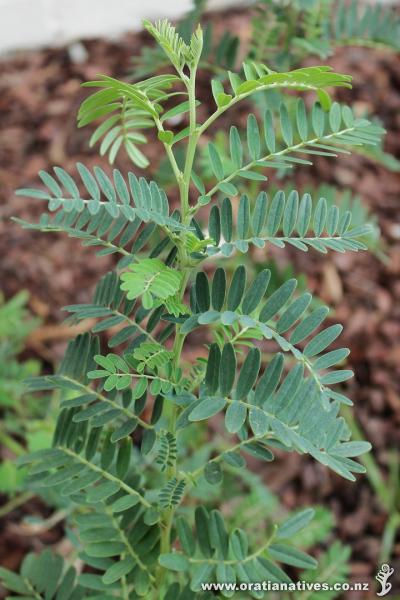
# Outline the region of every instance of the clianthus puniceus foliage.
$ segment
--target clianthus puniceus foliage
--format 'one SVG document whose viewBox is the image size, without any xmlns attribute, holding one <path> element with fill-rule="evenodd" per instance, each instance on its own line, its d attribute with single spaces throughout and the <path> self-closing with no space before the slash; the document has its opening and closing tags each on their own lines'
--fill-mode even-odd
<svg viewBox="0 0 400 600">
<path fill-rule="evenodd" d="M 306 454 L 350 481 L 365 470 L 354 458 L 370 449 L 368 442 L 351 441 L 349 428 L 340 414 L 340 404 L 352 405 L 339 386 L 354 374 L 341 366 L 349 352 L 335 343 L 343 327 L 327 322 L 328 308 L 312 301 L 311 293 L 296 293 L 297 279 L 289 279 L 273 291 L 269 289 L 271 273 L 265 268 L 255 276 L 239 262 L 254 246 L 267 252 L 271 245 L 321 253 L 366 250 L 363 239 L 369 227 L 352 227 L 352 212 L 295 190 L 269 193 L 266 172 L 310 163 L 315 154 L 329 157 L 348 153 L 351 146 L 378 144 L 384 130 L 364 119 L 355 118 L 350 108 L 331 101 L 329 89 L 350 86 L 351 77 L 334 72 L 328 67 L 309 67 L 281 73 L 255 62 L 244 63 L 239 73 L 230 72 L 224 85 L 217 78 L 210 83 L 216 107 L 204 122 L 199 119 L 195 80 L 204 41 L 200 27 L 186 44 L 169 22 L 144 23 L 170 61 L 170 71 L 133 84 L 104 76 L 85 85 L 96 90 L 82 104 L 79 114 L 80 127 L 102 118 L 91 139 L 113 158 L 124 148 L 137 168 L 147 168 L 145 129 L 155 129 L 179 189 L 180 207 L 171 209 L 167 193 L 154 181 L 115 169 L 110 176 L 100 166 L 90 170 L 80 163 L 74 176 L 57 166 L 52 174 L 40 171 L 41 188 L 18 190 L 18 194 L 48 202 L 48 210 L 36 224 L 22 223 L 24 227 L 44 231 L 60 231 L 98 248 L 98 256 L 113 254 L 119 257 L 115 270 L 104 275 L 98 284 L 91 303 L 66 306 L 70 321 L 96 320 L 90 331 L 72 341 L 56 374 L 29 380 L 30 391 L 58 389 L 61 402 L 52 448 L 24 457 L 21 462 L 29 467 L 33 488 L 51 488 L 70 505 L 68 522 L 81 562 L 89 567 L 79 574 L 51 551 L 26 557 L 19 575 L 1 569 L 4 584 L 18 597 L 56 599 L 210 599 L 215 595 L 202 589 L 203 582 L 291 582 L 284 565 L 312 570 L 317 562 L 291 542 L 313 517 L 313 510 L 305 508 L 277 524 L 271 514 L 264 514 L 264 534 L 236 526 L 218 509 L 226 478 L 247 469 L 246 456 L 272 462 L 275 449 Z M 229 161 L 221 159 L 216 144 L 208 142 L 208 156 L 215 183 L 208 188 L 194 169 L 198 148 L 218 118 L 251 95 L 273 89 L 298 95 L 296 110 L 289 111 L 284 101 L 260 119 L 249 113 L 245 133 L 232 126 L 229 132 Z M 206 344 L 206 352 L 190 365 L 183 351 L 194 331 Z M 241 193 L 241 185 L 249 180 L 262 182 L 262 191 L 254 198 Z M 189 126 L 174 132 L 167 127 L 171 117 L 188 117 Z M 216 436 L 207 426 L 214 417 L 221 430 Z M 228 270 L 226 266 L 229 255 L 236 254 L 236 268 Z M 314 104 L 306 109 L 303 94 L 312 95 Z M 255 589 L 246 597 L 263 598 L 265 592 Z M 176 157 L 177 148 L 185 149 L 183 165 Z M 231 597 L 234 591 L 221 591 L 216 595 Z"/>
</svg>

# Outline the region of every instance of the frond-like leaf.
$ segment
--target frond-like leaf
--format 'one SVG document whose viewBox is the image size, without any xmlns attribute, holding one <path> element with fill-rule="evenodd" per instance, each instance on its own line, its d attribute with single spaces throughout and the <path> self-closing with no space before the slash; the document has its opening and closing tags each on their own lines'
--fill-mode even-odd
<svg viewBox="0 0 400 600">
<path fill-rule="evenodd" d="M 95 167 L 93 175 L 84 165 L 78 164 L 78 170 L 86 193 L 81 194 L 77 185 L 71 176 L 62 169 L 55 168 L 55 177 L 43 171 L 39 175 L 47 189 L 21 189 L 16 191 L 18 195 L 47 201 L 50 213 L 57 212 L 52 219 L 46 212 L 42 215 L 38 223 L 32 224 L 16 219 L 24 228 L 49 232 L 65 232 L 71 237 L 80 238 L 84 245 L 101 247 L 99 255 L 118 253 L 123 256 L 122 267 L 132 261 L 133 256 L 147 244 L 157 225 L 173 240 L 175 235 L 182 230 L 191 231 L 180 223 L 178 215 L 174 214 L 170 215 L 168 200 L 164 191 L 153 181 L 149 183 L 143 178 L 138 179 L 133 173 L 128 173 L 128 185 L 118 170 L 114 170 L 112 180 L 101 168 Z M 157 255 L 155 247 L 153 256 Z M 147 224 L 141 229 L 143 223 Z"/>
<path fill-rule="evenodd" d="M 121 275 L 122 284 L 121 289 L 127 291 L 127 298 L 130 300 L 140 297 L 144 308 L 151 309 L 154 304 L 154 298 L 163 300 L 175 295 L 180 286 L 182 278 L 181 273 L 165 265 L 161 260 L 153 258 L 144 259 L 137 263 L 130 264 L 129 271 Z"/>
<path fill-rule="evenodd" d="M 160 465 L 161 470 L 164 471 L 168 466 L 172 467 L 175 463 L 177 455 L 177 449 L 176 438 L 170 431 L 162 432 L 159 438 L 159 445 L 158 454 L 156 459 L 156 463 Z"/>
<path fill-rule="evenodd" d="M 275 118 L 269 108 L 264 115 L 264 130 L 262 136 L 253 114 L 249 116 L 247 131 L 247 145 L 243 142 L 236 127 L 232 127 L 230 133 L 230 151 L 229 162 L 222 158 L 214 144 L 209 144 L 209 158 L 214 175 L 219 182 L 199 198 L 199 202 L 205 205 L 218 190 L 228 196 L 235 196 L 239 191 L 233 181 L 238 177 L 263 182 L 267 177 L 260 172 L 260 168 L 290 168 L 295 164 L 312 164 L 309 159 L 316 155 L 321 156 L 336 157 L 338 153 L 348 153 L 352 146 L 376 145 L 380 143 L 384 131 L 380 126 L 371 124 L 367 119 L 356 119 L 349 107 L 333 103 L 328 113 L 324 112 L 319 104 L 315 104 L 311 111 L 307 113 L 303 100 L 299 98 L 295 113 L 289 111 L 290 106 L 282 102 L 279 117 Z"/>
<path fill-rule="evenodd" d="M 168 91 L 178 79 L 175 75 L 159 75 L 135 84 L 128 83 L 106 76 L 101 76 L 99 80 L 87 82 L 83 86 L 100 88 L 82 102 L 78 115 L 78 127 L 82 127 L 102 119 L 102 123 L 97 126 L 90 139 L 90 147 L 100 142 L 100 155 L 108 154 L 111 165 L 122 147 L 124 148 L 132 162 L 140 168 L 148 167 L 149 162 L 138 146 L 146 143 L 147 139 L 142 131 L 155 126 L 154 119 L 157 119 L 162 110 L 160 102 L 168 98 Z"/>
<path fill-rule="evenodd" d="M 182 499 L 186 485 L 185 480 L 174 477 L 170 480 L 169 480 L 161 490 L 159 494 L 159 503 L 162 508 L 171 508 L 175 506 L 179 505 Z"/>
<path fill-rule="evenodd" d="M 77 585 L 77 574 L 74 567 L 66 568 L 63 558 L 59 555 L 54 553 L 50 550 L 45 550 L 38 554 L 30 553 L 26 555 L 22 563 L 19 574 L 13 572 L 8 569 L 0 567 L 0 583 L 14 595 L 8 597 L 30 599 L 46 598 L 49 600 L 55 600 L 59 598 L 70 598 L 74 600 L 82 600 L 87 597 L 87 591 L 83 586 Z"/>
<path fill-rule="evenodd" d="M 350 4 L 343 1 L 335 2 L 300 3 L 294 6 L 279 4 L 273 5 L 267 0 L 257 3 L 252 21 L 252 34 L 250 44 L 250 56 L 257 61 L 269 60 L 278 68 L 283 68 L 289 64 L 299 64 L 302 58 L 312 55 L 324 58 L 333 54 L 336 46 L 357 46 L 361 47 L 398 49 L 400 21 L 394 9 L 379 2 L 367 5 L 359 0 L 351 0 Z M 294 19 L 296 23 L 296 32 L 292 31 L 291 24 Z"/>
<path fill-rule="evenodd" d="M 270 278 L 270 272 L 266 270 L 260 273 L 255 281 L 246 291 L 245 287 L 246 277 L 245 269 L 241 266 L 236 270 L 226 294 L 224 285 L 215 284 L 215 293 L 211 296 L 205 292 L 209 287 L 208 278 L 198 278 L 192 294 L 193 300 L 193 315 L 186 320 L 181 329 L 185 333 L 202 325 L 211 324 L 227 334 L 236 345 L 248 345 L 250 340 L 261 339 L 274 340 L 283 352 L 288 352 L 303 365 L 317 384 L 324 400 L 323 404 L 327 407 L 327 399 L 331 398 L 350 404 L 350 400 L 340 394 L 332 391 L 328 386 L 345 381 L 354 375 L 348 369 L 325 373 L 326 369 L 341 363 L 349 353 L 345 348 L 327 352 L 328 347 L 335 341 L 342 331 L 342 325 L 332 325 L 316 334 L 316 331 L 326 318 L 329 311 L 327 307 L 322 306 L 309 313 L 308 308 L 312 299 L 311 294 L 305 293 L 296 298 L 293 297 L 297 284 L 295 279 L 288 280 L 264 300 Z M 221 375 L 229 384 L 224 385 L 224 392 L 228 393 L 232 389 L 235 373 L 234 364 L 231 369 L 229 365 L 235 360 L 232 348 L 230 352 L 233 358 L 229 359 L 230 344 L 224 347 L 225 354 L 221 358 L 221 362 L 224 366 Z M 298 346 L 307 340 L 303 351 Z M 252 359 L 251 364 L 256 364 L 256 360 Z M 215 273 L 212 287 L 217 276 Z"/>
<path fill-rule="evenodd" d="M 172 382 L 166 377 L 136 372 L 137 363 L 128 352 L 124 357 L 111 353 L 105 356 L 99 354 L 99 343 L 97 338 L 85 333 L 69 344 L 65 357 L 56 374 L 32 378 L 26 381 L 31 392 L 43 390 L 58 389 L 64 391 L 68 390 L 71 397 L 62 401 L 60 415 L 57 423 L 54 440 L 55 444 L 66 446 L 75 452 L 82 453 L 85 447 L 90 456 L 94 456 L 102 440 L 97 436 L 105 426 L 109 432 L 111 443 L 114 444 L 127 437 L 138 427 L 142 428 L 147 438 L 143 440 L 146 445 L 152 441 L 150 449 L 156 440 L 155 425 L 162 414 L 162 404 L 155 401 L 150 422 L 146 422 L 140 416 L 146 404 L 148 391 L 155 396 L 161 392 L 166 393 L 172 389 Z"/>
<path fill-rule="evenodd" d="M 334 44 L 341 45 L 351 45 L 378 48 L 382 47 L 391 48 L 396 50 L 400 49 L 400 19 L 392 7 L 378 3 L 365 6 L 360 0 L 354 0 L 348 5 L 342 0 L 340 0 L 336 8 L 336 13 L 335 18 L 330 20 L 332 40 Z"/>
<path fill-rule="evenodd" d="M 141 345 L 134 349 L 133 356 L 138 362 L 137 371 L 142 372 L 146 369 L 156 372 L 171 361 L 173 356 L 171 352 L 166 350 L 166 348 L 160 344 L 157 344 L 153 342 L 143 342 Z"/>
<path fill-rule="evenodd" d="M 188 572 L 191 581 L 190 588 L 193 594 L 201 589 L 201 584 L 211 581 L 215 581 L 221 584 L 241 582 L 255 582 L 261 578 L 287 584 L 291 582 L 287 574 L 276 564 L 276 560 L 282 563 L 300 565 L 313 569 L 317 562 L 310 556 L 288 545 L 275 543 L 276 528 L 271 529 L 263 545 L 255 550 L 250 550 L 248 536 L 242 529 L 229 530 L 220 511 L 216 510 L 208 511 L 202 506 L 196 508 L 194 532 L 185 518 L 181 517 L 177 528 L 181 550 L 160 555 L 159 562 L 162 566 L 174 572 Z M 255 586 L 248 592 L 250 598 L 264 598 L 264 592 Z M 223 597 L 232 597 L 232 591 L 227 589 L 220 591 Z"/>
<path fill-rule="evenodd" d="M 360 222 L 358 211 L 354 208 L 356 223 L 352 228 L 353 214 L 351 210 L 345 210 L 323 197 L 314 202 L 308 192 L 300 198 L 296 189 L 286 193 L 280 189 L 270 200 L 265 192 L 258 194 L 253 210 L 246 194 L 240 197 L 236 223 L 234 223 L 234 212 L 230 198 L 225 198 L 220 206 L 213 206 L 209 219 L 209 231 L 216 244 L 208 249 L 209 255 L 219 251 L 225 256 L 229 256 L 235 249 L 243 253 L 247 252 L 250 244 L 262 248 L 269 243 L 282 248 L 287 244 L 303 251 L 311 248 L 323 253 L 332 250 L 342 252 L 368 249 L 363 240 L 374 231 L 370 223 Z"/>
<path fill-rule="evenodd" d="M 96 287 L 91 303 L 65 306 L 63 310 L 69 313 L 68 322 L 77 322 L 87 319 L 97 319 L 96 323 L 91 327 L 92 333 L 99 333 L 111 329 L 118 328 L 108 340 L 108 345 L 111 349 L 124 343 L 129 342 L 128 350 L 132 350 L 148 338 L 155 341 L 151 333 L 151 326 L 145 327 L 140 323 L 148 316 L 148 311 L 138 311 L 135 301 L 129 301 L 124 293 L 120 288 L 120 281 L 118 275 L 114 272 L 109 272 L 101 279 Z M 155 316 L 152 312 L 153 319 L 149 318 L 149 324 L 155 320 Z M 132 315 L 136 307 L 136 315 Z"/>
<path fill-rule="evenodd" d="M 144 21 L 144 26 L 155 39 L 159 45 L 164 51 L 170 61 L 177 71 L 181 73 L 190 56 L 191 50 L 189 46 L 184 41 L 180 36 L 176 29 L 169 21 L 165 19 L 154 24 L 148 21 Z"/>
<path fill-rule="evenodd" d="M 156 558 L 159 551 L 159 526 L 148 523 L 147 512 L 138 505 L 129 508 L 124 496 L 97 504 L 96 510 L 88 515 L 81 515 L 76 518 L 80 540 L 84 548 L 84 556 L 87 563 L 98 572 L 80 575 L 79 581 L 91 588 L 107 595 L 120 588 L 123 580 L 126 589 L 126 577 L 133 584 L 133 588 L 141 597 L 154 590 L 155 578 L 153 574 Z"/>
<path fill-rule="evenodd" d="M 160 226 L 169 227 L 173 230 L 178 230 L 183 228 L 179 222 L 169 216 L 169 204 L 165 192 L 153 181 L 149 183 L 143 178 L 138 179 L 133 173 L 128 173 L 128 185 L 120 172 L 114 168 L 112 180 L 100 167 L 95 167 L 93 175 L 84 165 L 78 163 L 77 168 L 81 178 L 81 184 L 85 189 L 85 194 L 81 195 L 78 187 L 73 178 L 65 171 L 58 167 L 54 167 L 55 177 L 43 171 L 38 174 L 47 190 L 21 188 L 15 193 L 21 196 L 45 200 L 48 204 L 48 210 L 52 212 L 59 211 L 64 217 L 66 212 L 76 218 L 77 214 L 83 213 L 92 217 L 98 215 L 102 208 L 114 219 L 123 216 L 128 221 L 133 222 L 136 217 L 145 222 L 153 221 Z"/>
<path fill-rule="evenodd" d="M 273 71 L 263 64 L 254 62 L 248 62 L 243 64 L 244 79 L 235 73 L 229 73 L 230 89 L 228 94 L 220 80 L 212 80 L 212 91 L 218 110 L 201 126 L 200 131 L 204 131 L 216 118 L 234 104 L 257 92 L 275 89 L 293 89 L 297 91 L 315 91 L 323 108 L 328 109 L 331 104 L 330 97 L 326 89 L 330 87 L 351 87 L 351 76 L 333 73 L 330 67 L 326 66 L 300 68 L 289 72 L 279 73 Z"/>
<path fill-rule="evenodd" d="M 236 379 L 236 361 L 225 352 L 225 348 L 232 346 L 227 343 L 222 352 L 224 359 L 219 362 L 219 384 L 217 389 L 205 389 L 198 402 L 190 406 L 189 421 L 197 421 L 206 419 L 226 409 L 225 418 L 226 427 L 230 433 L 240 432 L 242 443 L 238 444 L 235 450 L 245 450 L 269 461 L 273 457 L 268 449 L 269 442 L 273 448 L 275 439 L 287 450 L 295 450 L 301 453 L 308 453 L 321 463 L 328 466 L 347 479 L 354 480 L 353 472 L 364 472 L 363 468 L 351 458 L 371 449 L 368 442 L 349 442 L 350 432 L 343 419 L 338 415 L 340 402 L 336 399 L 328 403 L 320 400 L 324 393 L 313 377 L 304 377 L 304 366 L 300 362 L 281 380 L 283 364 L 282 356 L 278 354 L 270 363 L 259 379 L 260 359 L 260 351 L 256 348 L 250 349 Z M 234 373 L 227 388 L 225 383 L 227 371 Z M 214 360 L 210 352 L 209 361 Z"/>
</svg>

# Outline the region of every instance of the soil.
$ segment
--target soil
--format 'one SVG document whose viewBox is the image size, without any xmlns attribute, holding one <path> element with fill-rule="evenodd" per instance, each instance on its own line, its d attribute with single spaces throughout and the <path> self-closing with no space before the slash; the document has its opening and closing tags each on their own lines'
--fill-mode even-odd
<svg viewBox="0 0 400 600">
<path fill-rule="evenodd" d="M 0 61 L 0 106 L 1 118 L 0 146 L 0 279 L 2 292 L 9 298 L 22 287 L 30 291 L 30 309 L 44 319 L 44 327 L 30 340 L 29 355 L 39 355 L 48 371 L 61 356 L 70 333 L 62 323 L 61 307 L 67 304 L 87 301 L 98 277 L 110 268 L 113 258 L 95 259 L 93 251 L 64 236 L 33 233 L 22 229 L 10 220 L 11 214 L 31 220 L 39 215 L 40 206 L 14 196 L 14 189 L 36 184 L 38 171 L 58 164 L 72 173 L 78 160 L 90 167 L 97 164 L 108 168 L 106 159 L 98 156 L 96 149 L 88 149 L 88 129 L 78 130 L 75 125 L 77 110 L 86 93 L 80 86 L 83 81 L 94 78 L 98 72 L 124 78 L 131 67 L 131 58 L 143 45 L 145 34 L 131 34 L 117 41 L 93 40 L 68 47 L 20 53 Z M 329 183 L 359 194 L 376 216 L 381 231 L 385 260 L 369 253 L 320 255 L 283 249 L 274 254 L 283 266 L 292 260 L 296 271 L 306 274 L 309 288 L 335 309 L 334 319 L 344 324 L 343 343 L 351 349 L 350 366 L 357 374 L 346 390 L 354 402 L 356 416 L 365 436 L 374 445 L 374 457 L 386 477 L 391 452 L 399 448 L 400 408 L 400 242 L 399 206 L 400 175 L 359 156 L 333 161 L 321 158 L 313 169 L 299 169 L 296 173 L 296 186 L 300 189 L 309 184 Z M 366 477 L 358 477 L 357 483 L 349 483 L 304 457 L 292 454 L 259 468 L 271 488 L 289 509 L 309 504 L 321 504 L 332 508 L 337 518 L 336 537 L 352 547 L 351 571 L 353 581 L 372 581 L 380 565 L 378 558 L 386 515 Z M 388 52 L 346 47 L 326 62 L 337 70 L 355 76 L 352 92 L 340 92 L 340 99 L 355 102 L 358 108 L 377 115 L 387 130 L 385 151 L 400 156 L 400 57 Z M 0 525 L 0 561 L 10 568 L 16 567 L 27 550 L 54 542 L 66 551 L 60 523 L 43 537 L 26 537 L 21 520 L 30 513 L 47 515 L 46 509 L 35 499 L 7 515 Z M 215 17 L 218 26 L 246 35 L 248 20 L 246 15 L 234 11 L 228 18 Z M 203 101 L 210 99 L 208 76 L 203 74 L 199 86 Z M 128 159 L 121 154 L 115 165 L 123 171 L 134 170 Z M 397 538 L 392 566 L 400 573 L 400 542 Z M 156 142 L 146 148 L 157 169 L 159 148 Z M 365 593 L 352 593 L 351 598 L 365 600 Z M 240 121 L 242 112 L 234 116 Z"/>
</svg>

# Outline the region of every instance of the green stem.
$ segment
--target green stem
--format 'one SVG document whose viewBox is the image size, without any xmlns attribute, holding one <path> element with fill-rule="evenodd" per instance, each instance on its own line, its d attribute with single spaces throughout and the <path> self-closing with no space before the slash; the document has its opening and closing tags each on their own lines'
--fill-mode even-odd
<svg viewBox="0 0 400 600">
<path fill-rule="evenodd" d="M 234 452 L 243 449 L 243 447 L 256 441 L 262 441 L 273 437 L 273 434 L 270 433 L 262 437 L 252 436 L 245 440 L 239 442 L 233 446 L 228 446 L 219 454 L 213 458 L 209 460 L 207 464 L 212 463 L 217 463 L 221 462 L 224 458 L 224 454 L 230 452 Z M 183 473 L 183 477 L 184 476 L 191 480 L 195 480 L 202 474 L 204 470 L 206 465 L 202 465 L 194 471 L 188 472 Z"/>
<path fill-rule="evenodd" d="M 239 172 L 250 170 L 258 166 L 258 163 L 271 160 L 278 157 L 298 151 L 307 146 L 320 142 L 337 138 L 348 133 L 350 133 L 356 129 L 355 127 L 349 127 L 337 132 L 308 140 L 302 141 L 282 149 L 282 150 L 270 153 L 260 158 L 251 161 L 238 169 L 235 169 L 231 174 L 226 176 L 205 194 L 207 196 L 211 198 L 218 190 L 221 183 L 228 183 L 239 174 Z M 197 209 L 197 204 L 193 209 L 193 210 Z M 203 131 L 201 127 L 199 131 Z"/>
<path fill-rule="evenodd" d="M 208 558 L 201 559 L 189 558 L 189 562 L 193 564 L 219 564 L 223 563 L 225 565 L 236 565 L 239 563 L 243 564 L 249 562 L 253 560 L 262 554 L 269 546 L 273 540 L 276 533 L 277 527 L 275 526 L 272 530 L 265 543 L 256 551 L 254 553 L 250 554 L 244 559 L 240 561 L 236 559 L 224 560 Z"/>
<path fill-rule="evenodd" d="M 117 477 L 106 471 L 82 457 L 82 456 L 71 450 L 69 448 L 63 447 L 62 449 L 65 453 L 73 458 L 84 466 L 102 475 L 106 479 L 113 482 L 118 484 L 120 488 L 128 494 L 133 496 L 137 498 L 140 503 L 146 508 L 152 508 L 152 504 L 145 499 L 141 494 Z"/>
<path fill-rule="evenodd" d="M 182 174 L 179 168 L 170 144 L 163 142 L 163 145 L 172 168 L 173 172 L 178 184 L 182 177 Z M 165 130 L 160 119 L 155 119 L 155 123 L 157 128 L 159 132 L 164 132 Z"/>
<path fill-rule="evenodd" d="M 309 91 L 315 91 L 317 87 L 303 83 L 302 84 L 287 82 L 277 83 L 261 85 L 254 89 L 236 96 L 226 105 L 218 108 L 201 126 L 198 131 L 200 135 L 205 132 L 212 123 L 220 116 L 233 106 L 254 93 L 265 91 L 270 89 L 293 88 L 297 90 Z"/>
<path fill-rule="evenodd" d="M 134 413 L 134 412 L 115 401 L 108 398 L 99 392 L 95 389 L 89 386 L 84 384 L 79 381 L 67 376 L 66 374 L 61 377 L 65 380 L 70 382 L 79 387 L 84 391 L 89 394 L 96 396 L 98 400 L 108 404 L 119 411 L 124 414 L 131 419 L 135 419 L 140 426 L 145 429 L 154 429 L 154 426 L 144 421 Z M 169 382 L 169 380 L 165 380 L 161 378 L 145 375 L 146 379 L 159 379 L 163 381 Z M 139 377 L 139 375 L 137 374 L 134 376 Z"/>
<path fill-rule="evenodd" d="M 106 512 L 112 521 L 115 529 L 119 532 L 120 538 L 126 547 L 127 551 L 141 570 L 147 573 L 151 582 L 154 583 L 155 579 L 149 569 L 142 561 L 139 555 L 135 551 L 124 531 L 120 526 L 120 524 L 112 512 L 107 505 L 103 503 L 103 506 Z M 126 597 L 129 598 L 129 596 Z"/>
<path fill-rule="evenodd" d="M 5 504 L 0 508 L 0 518 L 2 518 L 20 506 L 21 506 L 34 497 L 34 494 L 30 492 L 25 492 L 11 499 Z"/>
<path fill-rule="evenodd" d="M 0 431 L 0 443 L 7 448 L 17 456 L 21 456 L 26 454 L 26 450 L 20 444 L 4 431 Z"/>
<path fill-rule="evenodd" d="M 196 68 L 192 68 L 190 78 L 186 83 L 188 89 L 190 124 L 190 132 L 183 175 L 174 165 L 175 158 L 169 145 L 170 153 L 166 147 L 168 156 L 175 174 L 179 188 L 182 219 L 182 224 L 187 225 L 190 219 L 189 193 L 191 176 L 199 134 L 196 127 L 196 107 L 195 88 Z M 178 239 L 176 243 L 178 250 L 178 265 L 183 274 L 181 285 L 178 294 L 178 299 L 183 300 L 190 273 L 189 263 L 184 240 Z M 161 536 L 161 553 L 168 553 L 170 549 L 171 532 L 175 508 L 168 508 L 163 513 Z M 174 377 L 179 368 L 185 335 L 180 332 L 180 326 L 177 325 L 175 338 L 172 350 Z M 167 428 L 174 436 L 176 429 L 177 407 L 169 402 L 166 410 Z M 176 475 L 178 469 L 176 459 L 174 464 L 168 467 L 166 474 L 167 481 Z M 160 569 L 157 578 L 158 585 L 163 587 L 167 573 L 165 569 Z"/>
</svg>

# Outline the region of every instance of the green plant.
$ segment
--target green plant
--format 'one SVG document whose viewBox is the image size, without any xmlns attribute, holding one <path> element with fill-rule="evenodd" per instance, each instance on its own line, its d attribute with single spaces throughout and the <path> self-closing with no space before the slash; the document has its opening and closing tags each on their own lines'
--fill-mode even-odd
<svg viewBox="0 0 400 600">
<path fill-rule="evenodd" d="M 257 0 L 251 3 L 250 40 L 244 43 L 239 37 L 226 31 L 218 38 L 211 22 L 206 21 L 203 49 L 200 61 L 201 68 L 209 71 L 222 80 L 226 79 L 228 70 L 236 70 L 239 56 L 245 55 L 248 60 L 265 63 L 282 72 L 299 67 L 305 59 L 325 58 L 334 54 L 339 47 L 353 46 L 399 51 L 400 20 L 394 8 L 378 2 L 374 4 L 354 0 L 349 4 L 342 1 L 328 0 Z M 167 59 L 161 48 L 144 46 L 141 54 L 133 58 L 134 70 L 131 77 L 140 78 L 166 66 Z M 352 151 L 359 153 L 393 171 L 400 170 L 400 163 L 397 158 L 385 152 L 379 143 L 369 147 L 353 146 Z M 189 40 L 195 23 L 204 15 L 207 3 L 203 0 L 194 0 L 193 7 L 176 28 L 185 41 Z M 269 108 L 275 110 L 279 104 L 280 90 L 271 90 L 267 93 L 254 95 L 252 99 L 259 112 Z M 96 143 L 105 131 L 100 129 L 92 136 L 92 143 Z M 135 123 L 131 121 L 124 124 L 125 129 L 135 128 Z M 107 143 L 101 145 L 101 152 L 107 153 Z M 290 105 L 291 97 L 285 100 Z M 110 158 L 114 159 L 115 155 L 110 153 Z"/>
<path fill-rule="evenodd" d="M 117 269 L 100 280 L 91 303 L 66 307 L 72 320 L 98 318 L 91 331 L 71 341 L 57 373 L 29 380 L 30 392 L 58 389 L 63 396 L 52 447 L 22 458 L 19 463 L 30 466 L 32 484 L 56 490 L 71 503 L 70 523 L 82 562 L 95 571 L 81 573 L 76 589 L 72 570 L 61 579 L 64 568 L 60 559 L 48 553 L 26 559 L 20 575 L 1 570 L 5 586 L 25 597 L 116 598 L 211 598 L 214 594 L 201 592 L 202 582 L 291 581 L 277 562 L 308 570 L 316 567 L 316 560 L 296 547 L 291 540 L 314 516 L 310 508 L 277 525 L 269 514 L 260 540 L 260 526 L 245 532 L 219 510 L 218 490 L 223 490 L 224 471 L 246 472 L 246 455 L 268 462 L 274 459 L 274 449 L 307 454 L 350 481 L 365 469 L 353 458 L 371 449 L 369 442 L 350 441 L 350 430 L 339 413 L 340 405 L 352 402 L 334 387 L 352 377 L 351 370 L 339 368 L 349 352 L 344 348 L 328 350 L 343 330 L 338 323 L 319 329 L 329 313 L 324 305 L 310 310 L 311 294 L 296 294 L 297 280 L 289 278 L 272 293 L 269 289 L 270 272 L 262 269 L 252 281 L 246 281 L 246 269 L 240 264 L 229 279 L 221 263 L 231 251 L 247 252 L 249 246 L 292 245 L 304 251 L 356 251 L 364 249 L 365 226 L 351 227 L 351 212 L 305 194 L 277 192 L 270 199 L 264 191 L 251 200 L 243 194 L 238 200 L 240 180 L 266 181 L 263 171 L 311 161 L 314 154 L 330 156 L 343 146 L 378 142 L 384 130 L 364 119 L 356 119 L 348 107 L 332 103 L 327 88 L 350 87 L 350 76 L 334 73 L 327 67 L 308 67 L 280 74 L 257 62 L 243 64 L 244 77 L 230 73 L 230 88 L 215 80 L 211 81 L 216 110 L 201 124 L 197 117 L 196 75 L 204 41 L 199 27 L 186 44 L 168 22 L 145 23 L 176 71 L 130 85 L 105 76 L 87 86 L 101 88 L 82 103 L 80 124 L 128 113 L 130 118 L 154 127 L 170 163 L 179 193 L 179 208 L 172 209 L 165 191 L 155 182 L 114 170 L 112 179 L 100 167 L 91 171 L 79 163 L 80 187 L 65 170 L 55 166 L 53 174 L 39 172 L 45 189 L 21 189 L 18 194 L 46 201 L 54 218 L 45 213 L 37 224 L 22 226 L 45 231 L 61 231 L 99 248 L 98 255 L 118 254 Z M 229 164 L 224 165 L 214 143 L 207 145 L 214 181 L 209 190 L 192 168 L 201 138 L 218 118 L 242 100 L 269 89 L 315 93 L 319 100 L 309 112 L 300 99 L 292 116 L 282 104 L 278 120 L 267 111 L 261 128 L 254 114 L 248 117 L 246 142 L 241 139 L 235 126 L 230 129 Z M 184 100 L 174 114 L 189 112 L 189 127 L 176 134 L 164 127 L 170 100 L 179 95 Z M 185 359 L 185 342 L 195 328 L 207 347 L 194 363 Z M 115 137 L 110 143 L 124 143 L 138 168 L 148 163 L 129 136 L 120 142 Z M 202 423 L 213 419 L 220 431 L 211 445 Z M 201 485 L 209 485 L 211 502 L 196 500 Z M 184 147 L 184 166 L 180 169 L 174 155 L 178 143 Z M 107 350 L 101 351 L 99 333 L 111 329 Z M 221 254 L 213 275 L 201 267 Z M 255 589 L 249 595 L 260 599 L 264 593 Z M 191 437 L 205 447 L 191 446 Z M 42 576 L 51 570 L 51 580 Z"/>
<path fill-rule="evenodd" d="M 0 493 L 11 495 L 24 490 L 25 479 L 22 471 L 18 469 L 11 455 L 20 456 L 26 453 L 26 449 L 33 451 L 50 445 L 52 436 L 51 425 L 45 419 L 48 407 L 48 400 L 43 397 L 39 399 L 25 393 L 24 380 L 28 377 L 40 374 L 40 362 L 32 359 L 22 361 L 18 358 L 24 348 L 27 336 L 39 326 L 39 320 L 31 317 L 26 307 L 28 296 L 26 292 L 21 292 L 6 302 L 0 296 L 0 407 L 2 411 L 2 421 L 0 425 L 0 442 L 10 455 L 1 460 L 0 467 Z M 7 505 L 1 509 L 1 514 L 7 510 Z M 26 496 L 22 495 L 21 500 Z"/>
<path fill-rule="evenodd" d="M 305 57 L 312 56 L 326 58 L 334 53 L 335 49 L 342 46 L 353 46 L 399 50 L 400 19 L 392 7 L 379 2 L 366 5 L 358 0 L 353 0 L 349 5 L 342 1 L 330 0 L 256 0 L 251 3 L 253 10 L 248 57 L 259 62 L 268 59 L 269 64 L 280 70 L 298 66 Z M 200 66 L 220 75 L 224 75 L 224 70 L 233 68 L 238 58 L 240 42 L 238 38 L 227 31 L 216 41 L 212 23 L 208 22 L 204 24 L 205 30 L 203 49 Z M 157 47 L 143 47 L 141 54 L 133 58 L 134 69 L 133 76 L 140 78 L 151 74 L 154 70 L 167 65 L 166 55 Z M 194 27 L 206 10 L 206 0 L 194 0 L 192 8 L 178 25 L 177 30 L 183 39 L 188 43 Z"/>
</svg>

